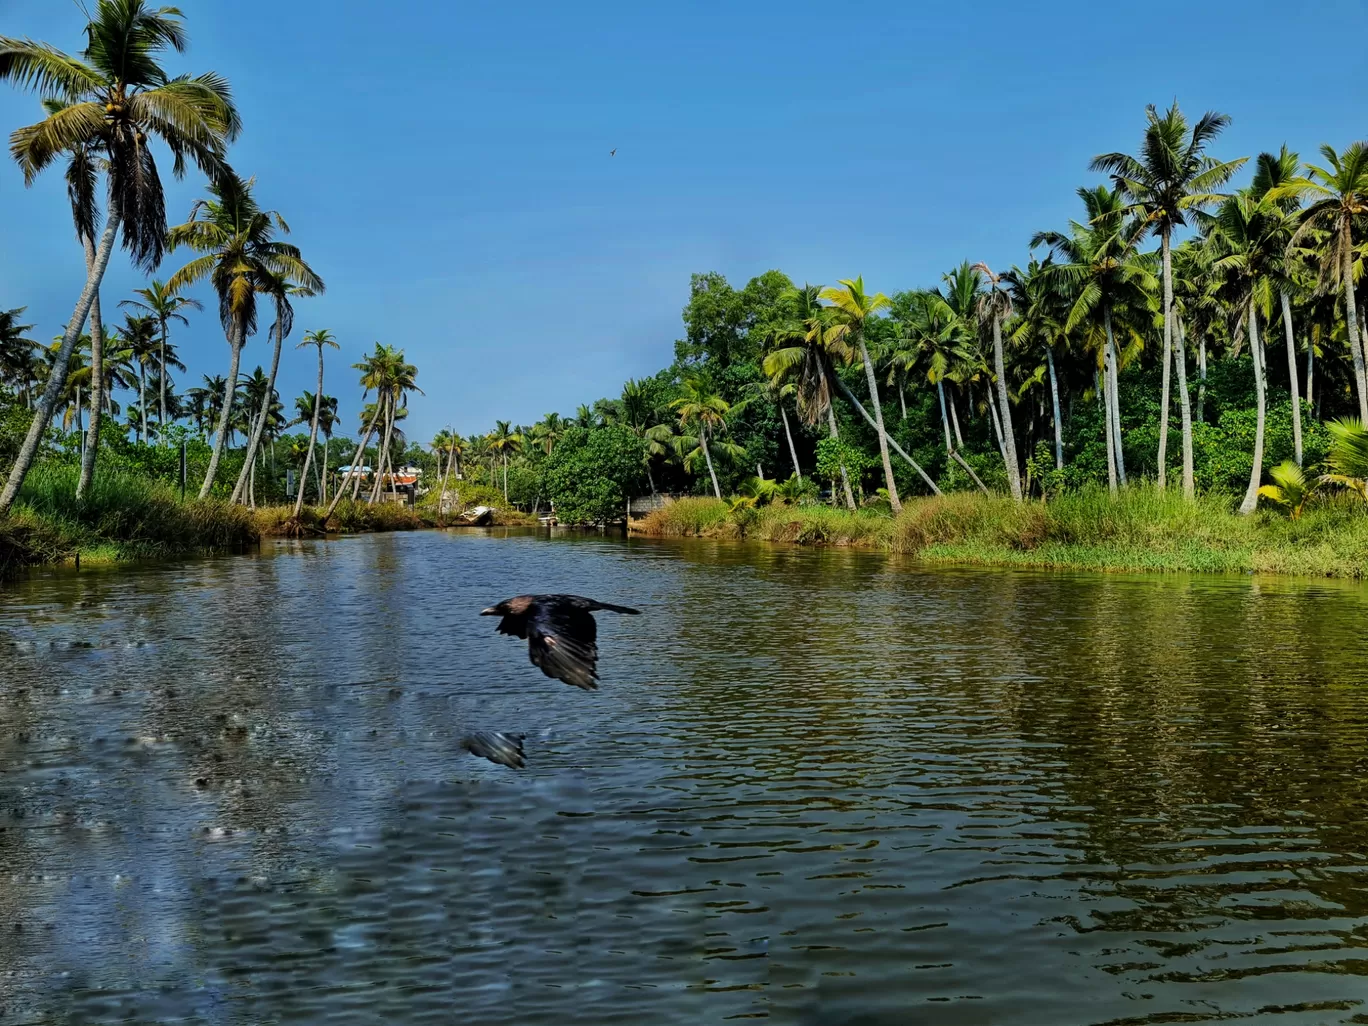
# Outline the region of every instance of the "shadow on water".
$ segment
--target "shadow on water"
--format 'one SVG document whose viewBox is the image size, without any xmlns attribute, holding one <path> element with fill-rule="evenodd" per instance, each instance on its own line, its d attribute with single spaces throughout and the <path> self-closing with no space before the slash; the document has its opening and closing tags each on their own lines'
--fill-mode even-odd
<svg viewBox="0 0 1368 1026">
<path fill-rule="evenodd" d="M 268 544 L 260 554 L 94 573 L 42 573 L 0 595 L 0 1022 L 269 1021 L 700 1024 L 748 1017 L 798 1023 L 1162 1023 L 1230 1020 L 1309 1024 L 1368 1021 L 1368 703 L 1360 637 L 1368 592 L 1349 583 L 929 569 L 874 553 L 713 542 L 455 531 Z M 600 617 L 603 689 L 589 695 L 541 677 L 518 642 L 495 636 L 479 608 L 521 590 L 576 591 L 643 608 L 642 618 Z M 460 738 L 471 728 L 526 732 L 528 769 L 517 774 L 460 753 Z"/>
</svg>

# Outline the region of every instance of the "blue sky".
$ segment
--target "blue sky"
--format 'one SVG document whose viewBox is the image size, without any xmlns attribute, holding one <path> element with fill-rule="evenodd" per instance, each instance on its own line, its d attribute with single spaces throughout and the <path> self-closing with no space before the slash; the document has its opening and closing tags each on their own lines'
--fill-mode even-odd
<svg viewBox="0 0 1368 1026">
<path fill-rule="evenodd" d="M 1362 0 L 1335 0 L 1296 8 L 1264 2 L 1190 4 L 1159 0 L 1140 9 L 1080 2 L 943 4 L 872 2 L 842 8 L 807 2 L 576 3 L 366 2 L 359 0 L 181 0 L 192 47 L 172 71 L 217 70 L 231 79 L 247 128 L 231 159 L 242 173 L 257 176 L 259 200 L 287 216 L 296 241 L 329 285 L 327 296 L 298 304 L 296 332 L 329 326 L 344 346 L 327 380 L 352 432 L 360 397 L 350 365 L 377 339 L 403 347 L 420 370 L 408 431 L 421 442 L 449 423 L 467 435 L 503 418 L 523 423 L 618 391 L 624 378 L 651 373 L 670 361 L 691 271 L 719 270 L 737 284 L 771 267 L 816 283 L 863 273 L 868 286 L 886 291 L 931 284 L 960 259 L 1024 263 L 1028 236 L 1072 217 L 1094 153 L 1137 146 L 1145 103 L 1178 100 L 1190 114 L 1219 108 L 1235 120 L 1215 152 L 1228 158 L 1288 144 L 1304 153 L 1368 135 L 1367 10 Z M 26 304 L 42 338 L 56 334 L 69 316 L 84 273 L 58 172 L 28 190 L 8 160 L 0 172 L 0 309 Z M 74 0 L 0 0 L 0 34 L 31 36 L 76 51 L 83 19 Z M 190 384 L 226 369 L 228 348 L 209 311 L 177 333 Z M 287 404 L 315 379 L 308 351 L 287 352 L 279 386 Z M 5 131 L 37 119 L 36 99 L 0 88 L 0 121 Z M 107 309 L 143 282 L 117 254 L 103 290 Z M 180 221 L 203 186 L 194 175 L 168 189 L 168 215 Z M 244 353 L 244 371 L 270 359 L 261 336 Z"/>
</svg>

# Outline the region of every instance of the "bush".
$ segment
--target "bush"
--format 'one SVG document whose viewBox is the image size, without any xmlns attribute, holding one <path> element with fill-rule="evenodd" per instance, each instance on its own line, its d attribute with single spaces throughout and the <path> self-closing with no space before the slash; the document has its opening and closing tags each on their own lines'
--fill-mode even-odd
<svg viewBox="0 0 1368 1026">
<path fill-rule="evenodd" d="M 620 520 L 624 516 L 627 498 L 640 487 L 645 477 L 646 446 L 644 442 L 625 426 L 610 426 L 590 431 L 576 427 L 568 430 L 545 460 L 544 486 L 559 521 L 566 524 L 606 523 Z"/>
</svg>

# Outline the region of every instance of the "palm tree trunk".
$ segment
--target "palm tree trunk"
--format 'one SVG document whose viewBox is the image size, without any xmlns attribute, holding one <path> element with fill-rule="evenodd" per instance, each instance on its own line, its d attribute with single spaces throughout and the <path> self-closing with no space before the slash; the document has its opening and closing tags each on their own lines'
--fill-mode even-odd
<svg viewBox="0 0 1368 1026">
<path fill-rule="evenodd" d="M 116 199 L 111 195 L 107 221 L 93 265 L 87 274 L 87 280 L 64 333 L 41 397 L 38 401 L 26 436 L 21 446 L 0 497 L 0 516 L 7 514 L 12 506 L 35 459 L 40 443 L 65 388 L 69 362 L 96 296 L 112 252 L 121 217 Z"/>
<path fill-rule="evenodd" d="M 305 461 L 301 472 L 299 489 L 293 516 L 298 517 L 302 509 L 305 485 L 309 469 L 312 462 L 322 405 L 324 376 L 323 342 L 318 345 L 319 355 L 319 364 L 317 390 L 315 394 L 313 414 L 311 420 L 311 427 L 310 438 Z"/>
<path fill-rule="evenodd" d="M 446 467 L 442 480 L 438 503 L 438 516 L 443 515 L 444 509 L 445 498 L 451 473 L 455 460 L 455 437 L 453 434 L 449 449 Z"/>
<path fill-rule="evenodd" d="M 888 444 L 895 451 L 918 473 L 934 494 L 941 494 L 940 489 L 923 469 L 895 440 L 888 438 Z M 837 384 L 842 394 L 872 427 L 877 427 L 875 420 L 838 377 Z"/>
<path fill-rule="evenodd" d="M 321 465 L 320 484 L 320 506 L 327 503 L 327 495 L 329 471 L 329 454 L 330 438 L 325 438 L 325 443 L 323 460 Z"/>
<path fill-rule="evenodd" d="M 1305 385 L 1307 405 L 1314 405 L 1314 400 L 1313 378 L 1314 372 L 1314 350 L 1315 340 L 1314 334 L 1307 339 L 1306 387 Z"/>
<path fill-rule="evenodd" d="M 508 465 L 507 452 L 503 452 L 503 490 L 505 502 L 508 503 Z"/>
<path fill-rule="evenodd" d="M 949 397 L 949 409 L 951 421 L 954 432 L 956 444 L 956 451 L 963 448 L 964 444 L 957 414 L 957 404 L 954 392 L 952 391 Z"/>
<path fill-rule="evenodd" d="M 356 452 L 350 460 L 348 470 L 339 484 L 332 500 L 323 518 L 324 522 L 330 519 L 346 490 L 349 480 L 359 482 L 360 477 L 357 473 L 359 463 L 364 461 L 365 448 L 369 443 L 380 414 L 380 403 L 377 403 L 377 408 Z"/>
<path fill-rule="evenodd" d="M 104 340 L 99 293 L 97 289 L 89 311 L 89 319 L 91 343 L 91 375 L 90 404 L 91 412 L 88 435 L 82 456 L 81 470 L 75 498 L 81 499 L 92 485 L 99 444 L 99 438 L 105 397 L 103 346 Z M 88 275 L 94 265 L 95 251 L 93 239 L 83 233 L 82 242 L 85 253 Z"/>
<path fill-rule="evenodd" d="M 389 455 L 395 416 L 392 399 L 388 395 L 383 403 L 386 410 L 385 419 L 385 428 L 382 445 L 377 457 L 376 479 L 369 500 L 371 504 L 377 501 L 381 493 L 384 472 L 389 460 Z M 493 475 L 491 467 L 491 485 Z"/>
<path fill-rule="evenodd" d="M 722 497 L 707 442 L 707 426 L 702 424 L 700 432 L 700 443 L 703 450 L 716 498 L 720 500 Z"/>
<path fill-rule="evenodd" d="M 1109 493 L 1116 495 L 1118 484 L 1115 457 L 1115 443 L 1113 437 L 1113 420 L 1111 412 L 1112 394 L 1109 369 L 1111 358 L 1110 346 L 1104 346 L 1103 355 L 1103 371 L 1100 377 L 1094 384 L 1103 407 L 1104 421 L 1104 437 L 1107 460 Z"/>
<path fill-rule="evenodd" d="M 1199 366 L 1199 380 L 1196 417 L 1198 422 L 1204 422 L 1204 407 L 1207 373 L 1207 360 L 1206 337 L 1204 333 L 1199 341 L 1199 352 L 1198 356 Z"/>
<path fill-rule="evenodd" d="M 200 499 L 206 498 L 212 488 L 229 432 L 233 401 L 235 395 L 242 348 L 245 342 L 245 325 L 239 322 L 233 326 L 233 333 L 229 340 L 230 346 L 230 357 L 229 374 L 225 387 L 225 393 L 210 460 L 199 494 Z"/>
<path fill-rule="evenodd" d="M 275 395 L 274 384 L 277 376 L 284 335 L 284 318 L 278 315 L 271 367 L 262 404 L 252 428 L 248 444 L 243 473 L 236 485 L 230 502 L 238 502 L 246 485 L 247 468 L 254 464 L 265 424 Z"/>
<path fill-rule="evenodd" d="M 947 411 L 947 407 L 942 378 L 938 378 L 936 382 L 940 412 L 945 440 L 946 452 L 950 453 L 954 451 L 951 439 L 951 431 Z"/>
<path fill-rule="evenodd" d="M 1365 379 L 1365 359 L 1359 335 L 1359 326 L 1352 270 L 1353 256 L 1348 222 L 1342 228 L 1341 250 L 1342 254 L 1342 274 L 1347 332 L 1353 360 L 1361 423 L 1368 424 L 1368 383 Z"/>
<path fill-rule="evenodd" d="M 794 468 L 795 476 L 800 483 L 802 479 L 801 470 L 796 452 L 796 448 L 792 437 L 790 425 L 781 399 L 778 404 L 787 442 Z M 652 481 L 652 490 L 654 495 L 654 485 Z M 649 473 L 649 461 L 647 468 Z"/>
<path fill-rule="evenodd" d="M 897 384 L 898 396 L 900 405 L 901 415 L 901 420 L 905 421 L 907 418 L 907 410 L 905 398 L 905 393 L 903 385 L 900 380 Z"/>
<path fill-rule="evenodd" d="M 1252 294 L 1249 300 L 1248 322 L 1252 362 L 1254 366 L 1256 397 L 1256 427 L 1250 483 L 1239 510 L 1242 515 L 1254 512 L 1257 504 L 1259 483 L 1262 477 L 1262 465 L 1266 412 L 1266 390 L 1262 346 L 1258 335 L 1255 302 Z"/>
<path fill-rule="evenodd" d="M 1001 336 L 1001 318 L 995 314 L 993 318 L 993 335 L 995 372 L 997 380 L 997 397 L 1000 404 L 1001 430 L 1006 469 L 1012 496 L 1018 503 L 1023 499 L 1021 479 L 1016 450 L 1015 438 L 1007 389 L 1003 348 Z"/>
<path fill-rule="evenodd" d="M 1062 432 L 1060 404 L 1055 363 L 1053 357 L 1052 350 L 1048 345 L 1045 349 L 1047 358 L 1047 364 L 1050 381 L 1054 435 L 1056 470 L 1063 470 Z"/>
<path fill-rule="evenodd" d="M 1120 485 L 1125 486 L 1127 482 L 1125 469 L 1119 406 L 1119 356 L 1116 349 L 1112 330 L 1111 311 L 1107 306 L 1104 315 L 1107 344 L 1110 358 L 1109 365 L 1109 391 L 1111 399 L 1111 411 L 1117 475 Z"/>
<path fill-rule="evenodd" d="M 854 510 L 856 505 L 847 470 L 843 460 L 840 466 L 844 495 L 848 509 Z M 830 438 L 839 439 L 838 429 L 834 411 L 834 404 L 828 399 L 827 411 Z M 823 389 L 829 397 L 830 393 L 823 359 L 819 358 L 817 364 L 819 376 Z"/>
<path fill-rule="evenodd" d="M 1182 486 L 1184 499 L 1195 499 L 1195 472 L 1193 450 L 1192 419 L 1186 369 L 1185 331 L 1176 310 L 1171 312 L 1174 326 L 1174 361 L 1177 374 L 1182 435 Z"/>
<path fill-rule="evenodd" d="M 995 442 L 999 450 L 999 455 L 1003 460 L 1005 466 L 1007 461 L 1007 454 L 1002 435 L 997 414 L 996 403 L 991 401 L 988 403 L 989 411 L 990 429 Z"/>
<path fill-rule="evenodd" d="M 166 364 L 167 322 L 164 315 L 161 319 L 161 330 L 159 360 L 160 382 L 158 433 L 159 443 L 163 441 L 166 424 Z"/>
<path fill-rule="evenodd" d="M 889 450 L 889 440 L 885 429 L 874 367 L 861 332 L 858 338 L 861 355 L 864 362 L 871 399 L 874 408 L 876 429 L 879 439 L 881 456 L 890 503 L 894 514 L 901 512 L 901 504 L 893 472 Z"/>
<path fill-rule="evenodd" d="M 1295 462 L 1298 466 L 1302 466 L 1303 454 L 1303 444 L 1300 395 L 1297 367 L 1296 350 L 1290 301 L 1286 291 L 1280 289 L 1280 297 L 1285 334 L 1289 373 L 1289 383 L 1292 405 L 1292 415 Z"/>
<path fill-rule="evenodd" d="M 75 392 L 76 432 L 78 436 L 80 455 L 83 461 L 86 444 L 83 422 L 82 388 L 78 383 Z"/>
<path fill-rule="evenodd" d="M 1169 232 L 1161 234 L 1163 343 L 1159 432 L 1156 486 L 1161 493 L 1166 487 L 1166 464 L 1168 433 L 1171 408 L 1170 399 L 1170 384 L 1173 347 L 1171 253 Z"/>
<path fill-rule="evenodd" d="M 140 443 L 146 446 L 147 442 L 147 416 L 145 396 L 145 365 L 140 358 L 138 365 L 139 375 Z"/>
</svg>

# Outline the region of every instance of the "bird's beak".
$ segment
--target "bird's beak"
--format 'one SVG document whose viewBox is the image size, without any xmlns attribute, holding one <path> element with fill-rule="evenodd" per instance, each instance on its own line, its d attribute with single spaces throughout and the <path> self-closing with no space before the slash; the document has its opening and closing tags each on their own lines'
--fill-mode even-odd
<svg viewBox="0 0 1368 1026">
<path fill-rule="evenodd" d="M 498 610 L 494 607 L 489 607 L 482 610 L 480 614 L 481 616 L 498 615 Z"/>
</svg>

